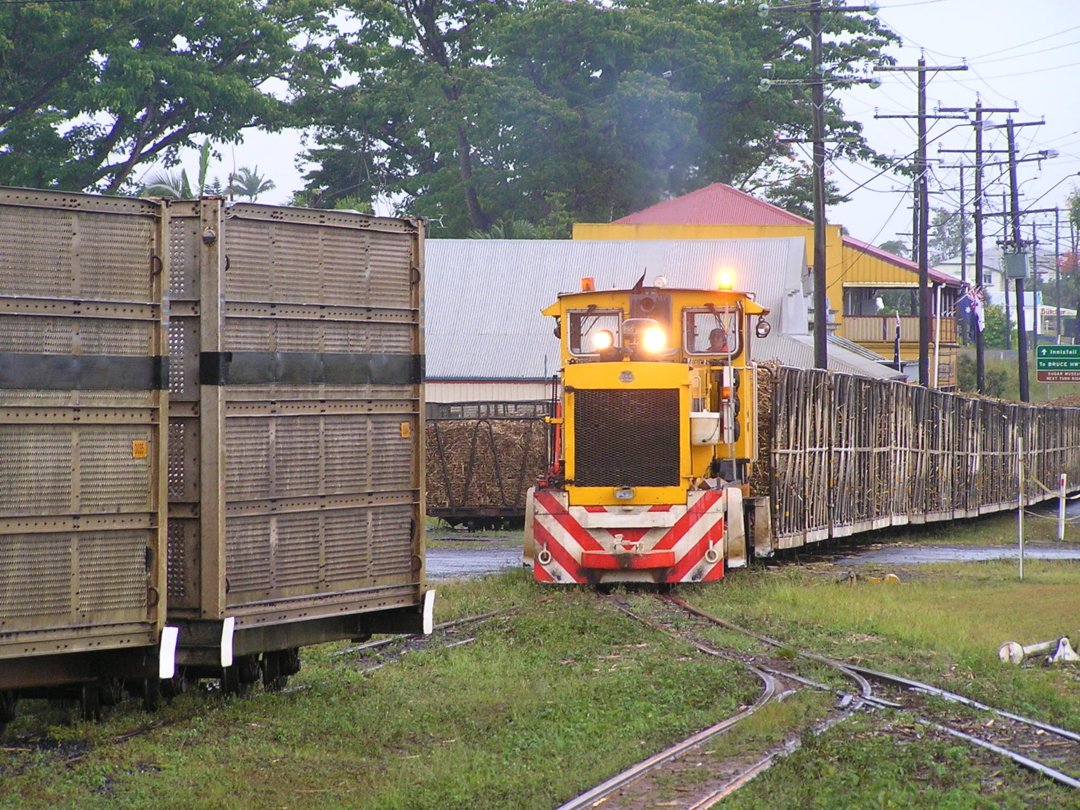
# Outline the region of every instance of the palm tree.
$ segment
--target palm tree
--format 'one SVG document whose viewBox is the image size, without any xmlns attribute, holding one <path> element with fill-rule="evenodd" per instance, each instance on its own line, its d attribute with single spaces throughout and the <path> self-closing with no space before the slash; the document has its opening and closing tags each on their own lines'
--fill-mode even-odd
<svg viewBox="0 0 1080 810">
<path fill-rule="evenodd" d="M 219 187 L 216 191 L 207 185 L 206 180 L 211 152 L 211 141 L 206 138 L 200 148 L 199 162 L 198 195 L 194 191 L 184 168 L 177 175 L 165 169 L 149 177 L 147 182 L 140 186 L 138 192 L 140 196 L 160 197 L 177 200 L 184 199 L 193 199 L 206 193 L 220 193 L 220 182 L 214 181 Z"/>
<path fill-rule="evenodd" d="M 230 181 L 226 191 L 231 196 L 244 197 L 251 201 L 255 201 L 259 195 L 275 188 L 274 182 L 259 174 L 257 166 L 252 169 L 245 167 L 240 167 L 237 172 L 230 176 Z"/>
<path fill-rule="evenodd" d="M 139 196 L 158 197 L 176 200 L 194 198 L 189 180 L 185 170 L 181 170 L 179 174 L 166 170 L 162 170 L 148 177 L 147 182 L 140 187 L 138 191 Z"/>
</svg>

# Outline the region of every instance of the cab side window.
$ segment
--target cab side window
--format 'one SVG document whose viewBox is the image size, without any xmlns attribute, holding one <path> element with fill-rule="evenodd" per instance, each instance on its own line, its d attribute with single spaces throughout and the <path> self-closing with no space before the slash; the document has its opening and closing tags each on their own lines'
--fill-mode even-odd
<svg viewBox="0 0 1080 810">
<path fill-rule="evenodd" d="M 735 355 L 740 351 L 739 314 L 737 309 L 725 309 L 714 308 L 699 310 L 684 310 L 684 343 L 687 354 L 716 356 Z"/>
<path fill-rule="evenodd" d="M 613 345 L 621 345 L 620 329 L 623 318 L 622 310 L 606 310 L 590 309 L 569 312 L 569 327 L 568 340 L 570 353 L 576 356 L 595 356 L 600 351 Z"/>
</svg>

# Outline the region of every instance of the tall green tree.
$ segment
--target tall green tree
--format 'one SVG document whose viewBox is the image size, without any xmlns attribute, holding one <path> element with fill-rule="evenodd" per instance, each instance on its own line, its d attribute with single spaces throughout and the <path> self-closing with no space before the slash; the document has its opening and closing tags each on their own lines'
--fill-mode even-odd
<svg viewBox="0 0 1080 810">
<path fill-rule="evenodd" d="M 269 80 L 286 77 L 292 69 L 298 37 L 315 34 L 326 25 L 324 0 L 113 0 L 97 3 L 0 3 L 0 183 L 116 192 L 130 186 L 133 171 L 141 164 L 160 162 L 167 168 L 176 164 L 180 149 L 193 146 L 200 135 L 224 142 L 235 141 L 246 127 L 276 128 L 286 122 L 287 106 L 264 89 Z"/>
<path fill-rule="evenodd" d="M 970 250 L 974 231 L 973 219 L 961 212 L 940 208 L 933 208 L 928 233 L 928 251 L 930 263 L 936 264 L 949 259 L 957 258 Z"/>
<path fill-rule="evenodd" d="M 391 196 L 409 211 L 442 220 L 450 236 L 488 229 L 494 221 L 607 220 L 717 180 L 762 189 L 806 187 L 800 154 L 790 141 L 806 138 L 811 127 L 808 17 L 803 13 L 777 15 L 764 24 L 751 0 L 625 0 L 613 2 L 570 0 L 344 0 L 352 19 L 342 22 L 342 33 L 318 60 L 323 73 L 296 87 L 305 114 L 319 122 L 306 187 L 318 205 L 342 196 Z M 875 22 L 857 14 L 828 14 L 826 53 L 831 89 L 849 83 L 856 66 L 881 57 L 881 48 L 894 37 Z M 844 134 L 835 151 L 872 159 L 857 122 L 846 120 L 832 95 L 826 109 L 830 131 Z M 773 64 L 773 86 L 762 89 L 763 63 Z"/>
<path fill-rule="evenodd" d="M 906 241 L 899 239 L 894 239 L 881 242 L 878 247 L 897 256 L 904 257 L 912 257 L 911 249 Z"/>
</svg>

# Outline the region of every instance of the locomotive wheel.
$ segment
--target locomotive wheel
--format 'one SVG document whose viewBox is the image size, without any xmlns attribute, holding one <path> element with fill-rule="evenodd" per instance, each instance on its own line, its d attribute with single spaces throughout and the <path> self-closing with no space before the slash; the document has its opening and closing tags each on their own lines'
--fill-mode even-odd
<svg viewBox="0 0 1080 810">
<path fill-rule="evenodd" d="M 239 675 L 238 664 L 235 663 L 231 666 L 222 669 L 221 685 L 222 691 L 225 695 L 240 697 L 247 693 L 249 684 L 240 680 Z"/>
<path fill-rule="evenodd" d="M 239 668 L 239 676 L 242 681 L 249 684 L 253 683 L 259 680 L 261 673 L 261 664 L 258 655 L 248 655 L 240 658 L 238 662 Z"/>
<path fill-rule="evenodd" d="M 166 700 L 170 700 L 175 697 L 186 692 L 192 686 L 193 682 L 188 676 L 185 670 L 178 668 L 176 672 L 172 678 L 162 681 L 161 684 L 162 695 Z"/>
<path fill-rule="evenodd" d="M 257 655 L 247 655 L 236 658 L 232 666 L 223 669 L 222 684 L 223 692 L 228 695 L 243 696 L 249 691 L 250 685 L 260 678 L 260 663 Z"/>
</svg>

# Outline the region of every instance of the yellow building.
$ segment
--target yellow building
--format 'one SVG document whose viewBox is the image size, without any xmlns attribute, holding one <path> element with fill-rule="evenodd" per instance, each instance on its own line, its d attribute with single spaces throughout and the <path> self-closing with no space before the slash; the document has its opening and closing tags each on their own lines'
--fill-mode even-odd
<svg viewBox="0 0 1080 810">
<path fill-rule="evenodd" d="M 836 333 L 886 358 L 893 359 L 899 320 L 899 354 L 905 364 L 919 361 L 918 266 L 913 262 L 842 234 L 840 226 L 826 225 L 826 293 Z M 576 240 L 737 239 L 800 236 L 806 243 L 808 275 L 812 264 L 814 231 L 813 222 L 719 182 L 682 196 L 662 202 L 608 224 L 575 223 L 572 236 Z M 932 308 L 930 348 L 930 384 L 946 389 L 956 387 L 957 330 L 955 312 L 961 285 L 953 277 L 930 270 Z"/>
</svg>

